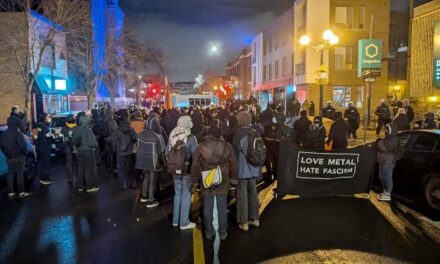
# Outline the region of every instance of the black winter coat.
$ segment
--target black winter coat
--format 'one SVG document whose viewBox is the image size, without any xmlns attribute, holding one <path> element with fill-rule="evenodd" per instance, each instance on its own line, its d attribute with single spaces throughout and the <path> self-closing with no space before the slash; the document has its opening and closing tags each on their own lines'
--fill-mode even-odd
<svg viewBox="0 0 440 264">
<path fill-rule="evenodd" d="M 351 128 L 349 124 L 344 120 L 341 119 L 336 121 L 331 126 L 327 143 L 329 143 L 333 140 L 333 149 L 347 149 L 348 145 L 348 141 L 347 139 L 348 135 L 351 131 Z"/>
<path fill-rule="evenodd" d="M 7 158 L 9 159 L 27 155 L 27 151 L 26 144 L 23 134 L 22 135 L 14 120 L 8 118 L 8 129 L 4 132 L 2 134 L 0 138 L 0 148 Z"/>
</svg>

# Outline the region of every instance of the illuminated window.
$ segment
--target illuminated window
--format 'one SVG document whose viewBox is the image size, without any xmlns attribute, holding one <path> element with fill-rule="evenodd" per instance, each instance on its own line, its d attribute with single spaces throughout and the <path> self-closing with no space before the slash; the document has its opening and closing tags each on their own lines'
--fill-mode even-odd
<svg viewBox="0 0 440 264">
<path fill-rule="evenodd" d="M 335 103 L 337 108 L 338 107 L 348 107 L 348 104 L 351 100 L 351 86 L 335 86 L 333 90 L 333 100 Z"/>
<path fill-rule="evenodd" d="M 65 90 L 67 89 L 66 80 L 58 79 L 59 80 L 55 80 L 55 89 L 58 90 Z"/>
<path fill-rule="evenodd" d="M 353 6 L 338 6 L 340 7 L 335 7 L 335 23 L 337 27 L 345 29 L 352 29 L 353 27 Z"/>
<path fill-rule="evenodd" d="M 357 99 L 356 106 L 358 107 L 362 107 L 364 98 L 364 86 L 358 86 L 357 89 Z"/>
</svg>

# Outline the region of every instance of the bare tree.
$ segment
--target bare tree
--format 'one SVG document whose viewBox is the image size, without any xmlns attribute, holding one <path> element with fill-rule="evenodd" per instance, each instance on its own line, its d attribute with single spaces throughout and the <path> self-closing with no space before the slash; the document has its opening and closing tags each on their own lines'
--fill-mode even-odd
<svg viewBox="0 0 440 264">
<path fill-rule="evenodd" d="M 0 41 L 0 75 L 11 75 L 20 76 L 24 87 L 24 95 L 25 107 L 28 109 L 26 117 L 29 122 L 31 119 L 32 93 L 32 88 L 36 79 L 43 65 L 44 55 L 48 47 L 53 45 L 54 39 L 60 34 L 68 34 L 67 27 L 71 30 L 80 25 L 78 22 L 86 9 L 85 2 L 80 0 L 10 0 L 0 2 L 0 9 L 7 12 L 2 14 L 2 23 L 5 30 Z M 37 18 L 41 13 L 48 21 L 43 21 Z"/>
</svg>

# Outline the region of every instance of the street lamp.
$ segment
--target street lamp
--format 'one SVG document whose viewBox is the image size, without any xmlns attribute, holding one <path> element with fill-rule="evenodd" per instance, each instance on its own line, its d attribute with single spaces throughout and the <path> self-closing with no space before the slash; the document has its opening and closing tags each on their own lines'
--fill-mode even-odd
<svg viewBox="0 0 440 264">
<path fill-rule="evenodd" d="M 324 60 L 323 53 L 324 55 L 324 50 L 339 43 L 339 37 L 334 34 L 332 30 L 325 30 L 322 36 L 324 43 L 313 48 L 320 53 L 320 67 L 317 72 L 318 78 L 318 82 L 320 86 L 319 101 L 319 114 L 322 115 L 323 103 L 323 85 L 328 82 L 328 71 L 324 64 Z M 300 38 L 300 44 L 303 46 L 309 46 L 311 42 L 311 37 L 305 35 Z"/>
</svg>

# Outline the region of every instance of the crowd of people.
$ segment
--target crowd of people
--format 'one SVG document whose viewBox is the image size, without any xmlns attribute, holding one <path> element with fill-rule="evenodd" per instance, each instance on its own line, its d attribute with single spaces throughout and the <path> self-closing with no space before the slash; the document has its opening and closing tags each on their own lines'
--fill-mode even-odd
<svg viewBox="0 0 440 264">
<path fill-rule="evenodd" d="M 231 187 L 236 190 L 237 204 L 237 220 L 239 228 L 245 231 L 260 226 L 258 208 L 257 181 L 263 180 L 269 183 L 277 180 L 280 142 L 287 140 L 305 148 L 317 150 L 332 149 L 347 149 L 349 137 L 358 138 L 356 133 L 360 123 L 360 114 L 351 102 L 344 113 L 337 111 L 329 101 L 320 115 L 314 116 L 314 102 L 304 103 L 298 107 L 299 101 L 293 101 L 294 107 L 290 117 L 286 117 L 281 105 L 270 104 L 261 113 L 254 97 L 247 101 L 229 101 L 220 107 L 190 107 L 167 109 L 156 107 L 149 109 L 133 107 L 116 110 L 107 105 L 68 118 L 59 136 L 49 129 L 50 116 L 43 113 L 31 134 L 32 141 L 36 148 L 38 178 L 43 185 L 54 184 L 49 173 L 52 145 L 57 138 L 62 138 L 67 180 L 80 192 L 92 193 L 99 191 L 98 178 L 103 169 L 98 169 L 101 164 L 121 181 L 123 189 L 140 188 L 140 202 L 150 209 L 159 206 L 158 193 L 158 182 L 163 175 L 172 175 L 174 186 L 174 204 L 172 225 L 183 230 L 194 228 L 196 224 L 190 221 L 191 194 L 196 188 L 202 192 L 204 203 L 203 210 L 206 239 L 214 239 L 213 216 L 214 205 L 216 201 L 219 220 L 219 234 L 221 239 L 227 239 L 227 200 Z M 385 126 L 385 137 L 377 141 L 380 168 L 378 173 L 386 190 L 379 196 L 383 200 L 389 200 L 392 189 L 392 172 L 398 147 L 397 131 L 409 129 L 412 122 L 414 127 L 430 129 L 437 126 L 432 113 L 427 114 L 425 121 L 414 123 L 414 111 L 405 99 L 394 115 L 384 99 L 375 111 L 378 118 L 377 135 Z M 23 175 L 27 147 L 23 136 L 26 132 L 23 117 L 18 108 L 14 107 L 7 121 L 8 128 L 0 137 L 0 148 L 7 158 L 9 168 L 8 183 L 9 196 L 30 196 L 29 190 L 25 190 Z M 323 121 L 323 117 L 334 120 L 327 134 Z"/>
</svg>

